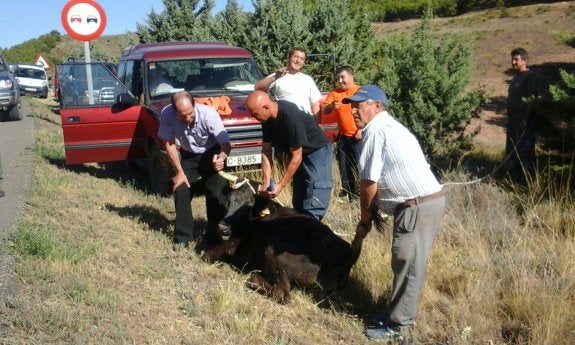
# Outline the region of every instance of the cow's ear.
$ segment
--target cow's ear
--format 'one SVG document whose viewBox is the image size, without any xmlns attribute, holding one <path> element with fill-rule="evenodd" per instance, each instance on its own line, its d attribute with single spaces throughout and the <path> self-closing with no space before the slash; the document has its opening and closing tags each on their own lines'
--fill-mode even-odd
<svg viewBox="0 0 575 345">
<path fill-rule="evenodd" d="M 268 208 L 264 208 L 266 209 L 261 210 L 259 213 L 260 218 L 263 218 L 270 214 L 270 209 Z"/>
</svg>

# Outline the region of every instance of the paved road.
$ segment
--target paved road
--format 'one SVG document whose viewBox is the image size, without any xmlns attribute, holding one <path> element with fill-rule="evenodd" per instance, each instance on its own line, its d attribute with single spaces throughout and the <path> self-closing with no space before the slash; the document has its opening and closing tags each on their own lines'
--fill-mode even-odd
<svg viewBox="0 0 575 345">
<path fill-rule="evenodd" d="M 24 100 L 22 106 L 24 117 L 23 121 L 0 122 L 0 159 L 2 160 L 3 178 L 0 182 L 6 193 L 5 197 L 0 197 L 0 304 L 11 305 L 16 286 L 13 271 L 14 259 L 9 253 L 6 243 L 7 236 L 21 216 L 25 213 L 25 194 L 32 181 L 32 170 L 30 151 L 34 142 L 34 119 L 31 113 L 31 109 Z M 6 331 L 5 326 L 0 319 L 0 332 Z"/>
<path fill-rule="evenodd" d="M 34 142 L 34 118 L 26 101 L 22 102 L 24 118 L 22 121 L 8 121 L 0 122 L 0 158 L 2 161 L 3 175 L 2 186 L 6 193 L 5 197 L 0 198 L 0 239 L 14 225 L 18 218 L 24 211 L 24 192 L 30 184 L 32 174 L 30 162 L 30 153 L 25 149 L 31 149 Z"/>
</svg>

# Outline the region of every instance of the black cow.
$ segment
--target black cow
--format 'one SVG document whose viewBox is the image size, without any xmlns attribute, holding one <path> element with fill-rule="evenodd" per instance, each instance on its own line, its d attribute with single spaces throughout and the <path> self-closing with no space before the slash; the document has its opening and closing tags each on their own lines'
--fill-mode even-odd
<svg viewBox="0 0 575 345">
<path fill-rule="evenodd" d="M 245 179 L 243 184 L 228 193 L 228 212 L 220 224 L 220 233 L 230 232 L 231 236 L 224 242 L 206 251 L 202 257 L 206 262 L 227 261 L 242 269 L 262 273 L 252 273 L 246 284 L 251 287 L 281 303 L 288 303 L 290 299 L 290 290 L 293 283 L 303 287 L 310 287 L 318 280 L 328 287 L 340 288 L 347 281 L 351 268 L 358 258 L 361 250 L 361 239 L 354 239 L 351 245 L 333 233 L 329 227 L 312 217 L 282 206 L 277 202 L 257 195 L 258 184 Z"/>
</svg>

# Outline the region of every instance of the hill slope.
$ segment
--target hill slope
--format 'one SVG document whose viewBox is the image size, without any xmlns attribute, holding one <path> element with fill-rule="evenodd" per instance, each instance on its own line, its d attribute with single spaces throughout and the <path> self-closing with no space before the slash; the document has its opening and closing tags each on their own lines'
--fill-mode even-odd
<svg viewBox="0 0 575 345">
<path fill-rule="evenodd" d="M 432 21 L 438 35 L 447 33 L 467 35 L 475 40 L 475 49 L 473 83 L 484 85 L 492 97 L 492 101 L 481 114 L 479 118 L 474 119 L 469 127 L 469 132 L 476 130 L 480 126 L 479 135 L 474 139 L 477 144 L 499 147 L 504 145 L 505 141 L 504 125 L 506 120 L 504 114 L 508 83 L 511 77 L 509 73 L 510 65 L 510 51 L 516 47 L 523 47 L 530 53 L 529 66 L 533 69 L 538 69 L 543 75 L 545 84 L 557 79 L 559 68 L 575 71 L 575 50 L 571 47 L 562 44 L 555 38 L 554 34 L 561 31 L 575 32 L 575 1 L 535 5 L 512 8 L 474 12 L 451 18 L 437 18 Z M 418 20 L 410 20 L 401 22 L 373 24 L 378 35 L 382 37 L 388 34 L 406 32 L 416 27 Z"/>
</svg>

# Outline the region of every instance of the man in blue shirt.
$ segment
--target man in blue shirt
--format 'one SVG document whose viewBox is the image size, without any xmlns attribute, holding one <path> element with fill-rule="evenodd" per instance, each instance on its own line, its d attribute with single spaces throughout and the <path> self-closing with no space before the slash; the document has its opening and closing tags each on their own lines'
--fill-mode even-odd
<svg viewBox="0 0 575 345">
<path fill-rule="evenodd" d="M 185 91 L 173 94 L 170 104 L 162 110 L 158 135 L 161 140 L 175 173 L 172 179 L 176 212 L 176 221 L 174 235 L 174 243 L 186 245 L 192 240 L 197 239 L 199 234 L 194 230 L 191 203 L 191 196 L 205 193 L 208 224 L 204 240 L 207 245 L 215 244 L 218 240 L 217 225 L 225 213 L 226 207 L 226 199 L 223 192 L 228 183 L 216 171 L 223 170 L 226 159 L 230 153 L 231 147 L 228 134 L 225 130 L 220 117 L 214 108 L 206 105 L 195 103 L 192 95 Z"/>
</svg>

